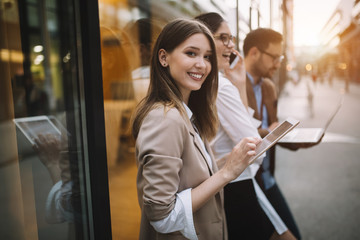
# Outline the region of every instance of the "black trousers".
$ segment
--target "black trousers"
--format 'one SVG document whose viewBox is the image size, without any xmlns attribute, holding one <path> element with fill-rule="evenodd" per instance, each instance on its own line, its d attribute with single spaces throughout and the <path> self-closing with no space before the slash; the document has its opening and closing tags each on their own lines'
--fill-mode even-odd
<svg viewBox="0 0 360 240">
<path fill-rule="evenodd" d="M 301 239 L 301 236 L 298 228 L 288 205 L 282 193 L 276 183 L 275 184 L 275 185 L 270 188 L 269 189 L 264 191 L 265 194 L 269 201 L 272 205 L 282 220 L 295 237 L 299 240 Z"/>
<path fill-rule="evenodd" d="M 245 180 L 226 185 L 224 189 L 224 204 L 228 228 L 229 240 L 268 240 L 275 230 L 272 224 L 258 202 L 254 187 L 252 180 Z"/>
</svg>

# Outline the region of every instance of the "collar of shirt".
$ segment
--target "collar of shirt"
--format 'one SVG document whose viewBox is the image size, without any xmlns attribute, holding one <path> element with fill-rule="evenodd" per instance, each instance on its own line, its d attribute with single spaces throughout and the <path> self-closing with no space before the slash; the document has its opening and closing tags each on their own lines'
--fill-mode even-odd
<svg viewBox="0 0 360 240">
<path fill-rule="evenodd" d="M 261 112 L 262 100 L 262 95 L 261 86 L 263 82 L 263 78 L 260 78 L 260 82 L 259 80 L 258 84 L 254 84 L 254 81 L 252 76 L 247 72 L 247 76 L 252 84 L 252 87 L 255 95 L 258 111 L 259 112 Z M 267 111 L 267 110 L 264 104 L 263 106 L 262 117 L 262 122 L 261 127 L 264 128 L 268 128 Z"/>
<path fill-rule="evenodd" d="M 193 114 L 189 107 L 184 103 L 186 102 L 182 102 L 187 114 L 189 119 L 191 120 Z"/>
<path fill-rule="evenodd" d="M 261 78 L 258 84 L 254 84 L 254 81 L 252 76 L 247 72 L 246 75 L 247 73 L 248 78 L 249 78 L 252 85 L 253 90 L 255 95 L 257 106 L 258 112 L 261 112 L 260 107 L 261 109 L 262 98 L 261 85 L 263 81 L 263 78 Z"/>
<path fill-rule="evenodd" d="M 194 119 L 192 118 L 193 114 L 189 107 L 183 102 L 183 107 L 184 105 L 185 110 L 190 121 L 193 126 L 194 129 L 200 139 L 201 139 L 199 133 L 199 132 L 195 125 L 193 121 Z"/>
<path fill-rule="evenodd" d="M 212 170 L 212 161 L 204 142 L 201 138 L 195 125 L 193 124 L 194 129 L 196 133 L 196 136 L 201 145 L 202 148 L 205 153 L 205 158 L 208 163 L 209 166 Z M 189 118 L 192 123 L 192 118 L 193 114 L 189 107 L 183 102 L 184 107 Z"/>
<path fill-rule="evenodd" d="M 260 81 L 256 84 L 254 84 L 254 80 L 252 75 L 250 73 L 246 72 L 247 76 L 252 84 L 253 88 L 256 86 L 261 86 L 262 82 L 263 82 L 263 78 L 260 78 Z"/>
</svg>

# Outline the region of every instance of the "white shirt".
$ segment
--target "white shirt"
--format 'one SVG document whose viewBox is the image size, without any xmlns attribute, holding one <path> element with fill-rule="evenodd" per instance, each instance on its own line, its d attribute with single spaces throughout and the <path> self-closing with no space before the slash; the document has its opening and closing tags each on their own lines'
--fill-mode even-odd
<svg viewBox="0 0 360 240">
<path fill-rule="evenodd" d="M 156 231 L 163 233 L 168 233 L 172 232 L 179 231 L 187 238 L 193 240 L 198 240 L 196 233 L 193 220 L 192 204 L 191 193 L 191 188 L 184 190 L 176 195 L 176 200 L 174 209 L 170 213 L 167 217 L 161 220 L 157 221 L 151 221 L 150 224 L 154 227 Z M 212 163 L 211 158 L 206 149 L 204 143 L 196 131 L 196 136 L 201 144 L 201 148 L 202 147 L 206 155 L 206 159 L 208 163 L 210 168 L 212 168 Z M 191 120 L 192 116 L 192 112 L 184 102 L 183 104 L 185 109 L 190 120 Z"/>
<path fill-rule="evenodd" d="M 150 67 L 148 66 L 142 66 L 132 71 L 132 82 L 134 91 L 135 99 L 138 103 L 139 102 L 146 96 L 149 86 L 150 80 Z"/>
<path fill-rule="evenodd" d="M 74 222 L 74 212 L 72 204 L 72 183 L 71 181 L 64 183 L 60 180 L 52 187 L 48 195 L 45 206 L 45 218 L 48 223 L 61 223 L 65 221 L 70 222 Z"/>
<path fill-rule="evenodd" d="M 221 73 L 219 73 L 219 78 L 218 93 L 216 103 L 220 125 L 216 136 L 210 144 L 217 160 L 227 153 L 231 152 L 234 146 L 244 137 L 255 137 L 260 138 L 257 128 L 261 123 L 252 117 L 254 112 L 252 109 L 248 112 L 242 102 L 240 96 L 238 89 Z M 241 181 L 247 179 L 251 179 L 254 185 L 255 192 L 260 205 L 273 225 L 278 234 L 284 233 L 287 229 L 287 228 L 257 183 L 254 177 L 264 157 L 264 155 L 258 159 L 251 165 L 243 171 L 243 173 L 231 182 Z"/>
<path fill-rule="evenodd" d="M 240 95 L 238 90 L 224 75 L 220 73 L 219 78 L 218 93 L 216 103 L 218 114 L 220 124 L 215 138 L 210 143 L 216 159 L 220 159 L 226 154 L 232 151 L 233 147 L 245 137 L 256 137 L 260 139 L 257 128 L 262 123 L 252 117 L 254 110 L 249 107 L 249 113 L 241 101 Z M 255 176 L 258 169 L 262 161 L 263 157 L 260 157 L 251 165 L 237 178 L 233 182 L 241 180 L 249 179 Z"/>
</svg>

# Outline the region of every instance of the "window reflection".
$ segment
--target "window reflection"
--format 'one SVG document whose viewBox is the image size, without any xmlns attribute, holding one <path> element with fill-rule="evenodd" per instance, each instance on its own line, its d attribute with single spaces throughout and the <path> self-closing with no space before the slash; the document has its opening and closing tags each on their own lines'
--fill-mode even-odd
<svg viewBox="0 0 360 240">
<path fill-rule="evenodd" d="M 150 6 L 144 12 L 136 6 L 131 7 L 121 1 L 112 4 L 105 1 L 100 1 L 99 6 L 101 38 L 104 102 L 107 154 L 109 172 L 110 200 L 113 239 L 137 239 L 140 225 L 140 211 L 137 199 L 135 180 L 137 171 L 134 150 L 134 144 L 129 126 L 132 113 L 138 103 L 146 95 L 150 79 L 150 69 L 149 64 L 152 46 L 161 30 L 162 25 L 157 19 L 148 17 Z"/>
<path fill-rule="evenodd" d="M 2 218 L 0 222 L 0 239 L 88 239 L 86 200 L 84 181 L 81 125 L 78 89 L 75 34 L 72 4 L 53 0 L 49 1 L 39 0 L 10 0 L 0 4 L 0 98 L 1 105 L 0 124 L 0 179 L 4 186 L 0 192 Z"/>
</svg>

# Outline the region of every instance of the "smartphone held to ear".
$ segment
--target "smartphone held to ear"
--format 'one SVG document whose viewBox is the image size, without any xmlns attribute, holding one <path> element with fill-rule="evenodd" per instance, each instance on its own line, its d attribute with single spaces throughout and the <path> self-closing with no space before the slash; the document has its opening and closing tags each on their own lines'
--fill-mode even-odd
<svg viewBox="0 0 360 240">
<path fill-rule="evenodd" d="M 233 53 L 231 53 L 230 58 L 230 62 L 229 60 L 230 65 L 230 69 L 233 69 L 240 59 L 239 56 Z"/>
</svg>

